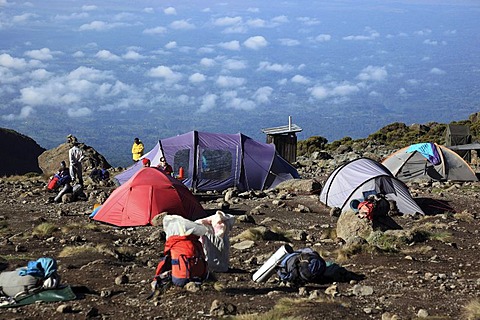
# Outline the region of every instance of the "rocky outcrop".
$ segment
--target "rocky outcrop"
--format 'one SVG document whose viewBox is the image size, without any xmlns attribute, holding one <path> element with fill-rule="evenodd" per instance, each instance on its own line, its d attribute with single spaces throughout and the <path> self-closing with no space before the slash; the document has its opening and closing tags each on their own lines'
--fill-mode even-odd
<svg viewBox="0 0 480 320">
<path fill-rule="evenodd" d="M 0 148 L 2 156 L 0 158 L 0 175 L 2 176 L 21 175 L 32 172 L 37 173 L 43 173 L 38 163 L 38 156 L 46 150 L 41 147 L 32 139 L 13 130 L 2 128 L 0 128 Z"/>
<path fill-rule="evenodd" d="M 57 147 L 43 152 L 38 158 L 38 163 L 40 167 L 44 174 L 50 175 L 54 173 L 58 170 L 61 161 L 65 161 L 68 166 L 68 152 L 71 146 L 68 142 L 62 144 Z M 83 171 L 89 173 L 92 169 L 96 167 L 101 168 L 111 168 L 111 166 L 104 157 L 104 156 L 99 153 L 92 147 L 80 142 L 78 146 L 84 153 L 84 158 L 82 161 L 83 167 Z"/>
</svg>

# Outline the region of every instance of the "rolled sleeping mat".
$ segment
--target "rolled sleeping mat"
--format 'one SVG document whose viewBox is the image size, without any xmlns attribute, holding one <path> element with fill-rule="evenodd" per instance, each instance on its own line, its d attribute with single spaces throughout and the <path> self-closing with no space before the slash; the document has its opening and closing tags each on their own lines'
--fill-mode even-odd
<svg viewBox="0 0 480 320">
<path fill-rule="evenodd" d="M 290 245 L 285 244 L 276 251 L 260 268 L 260 269 L 255 272 L 252 277 L 253 281 L 258 283 L 267 281 L 275 272 L 278 265 L 283 259 L 287 255 L 294 251 Z"/>
</svg>

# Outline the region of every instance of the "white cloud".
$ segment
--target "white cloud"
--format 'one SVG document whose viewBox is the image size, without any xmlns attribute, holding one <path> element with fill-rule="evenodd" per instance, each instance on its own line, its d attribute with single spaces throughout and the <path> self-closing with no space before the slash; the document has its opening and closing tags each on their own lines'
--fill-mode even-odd
<svg viewBox="0 0 480 320">
<path fill-rule="evenodd" d="M 368 40 L 373 40 L 379 37 L 380 35 L 378 32 L 368 27 L 364 30 L 369 34 L 367 35 L 352 35 L 343 37 L 344 40 L 363 41 Z"/>
<path fill-rule="evenodd" d="M 186 20 L 178 20 L 173 22 L 169 25 L 170 27 L 171 28 L 177 30 L 187 30 L 194 29 L 195 27 L 195 25 Z"/>
<path fill-rule="evenodd" d="M 147 7 L 143 9 L 143 12 L 148 13 L 150 14 L 155 12 L 154 8 L 150 7 Z"/>
<path fill-rule="evenodd" d="M 91 31 L 89 30 L 98 31 L 103 31 L 112 29 L 120 26 L 124 26 L 126 24 L 122 23 L 109 23 L 102 21 L 93 21 L 93 22 L 86 24 L 81 25 L 79 28 L 80 31 Z"/>
<path fill-rule="evenodd" d="M 236 25 L 242 23 L 242 17 L 236 16 L 238 17 L 226 17 L 218 18 L 213 21 L 213 25 L 222 27 Z"/>
<path fill-rule="evenodd" d="M 176 15 L 177 13 L 175 8 L 173 7 L 168 7 L 163 10 L 164 14 L 169 15 Z"/>
<path fill-rule="evenodd" d="M 388 73 L 385 67 L 371 66 L 367 66 L 369 67 L 364 68 L 361 72 L 356 78 L 362 81 L 381 81 L 386 79 L 388 75 Z"/>
<path fill-rule="evenodd" d="M 311 81 L 307 78 L 301 75 L 296 75 L 291 78 L 291 80 L 292 82 L 300 84 L 309 84 L 310 82 Z"/>
<path fill-rule="evenodd" d="M 400 88 L 397 92 L 398 95 L 405 95 L 407 94 L 407 90 L 404 88 Z"/>
<path fill-rule="evenodd" d="M 163 34 L 167 32 L 167 28 L 160 26 L 158 26 L 158 27 L 146 29 L 144 30 L 143 31 L 144 34 Z"/>
<path fill-rule="evenodd" d="M 266 86 L 258 89 L 256 91 L 253 96 L 253 98 L 257 103 L 261 104 L 265 104 L 270 103 L 270 97 L 274 89 L 268 86 Z"/>
<path fill-rule="evenodd" d="M 246 79 L 242 78 L 227 76 L 219 76 L 216 81 L 216 84 L 220 87 L 224 88 L 231 87 L 239 87 L 245 84 L 246 83 Z"/>
<path fill-rule="evenodd" d="M 202 103 L 199 109 L 199 112 L 206 112 L 214 108 L 215 108 L 217 99 L 218 99 L 218 96 L 214 94 L 206 94 L 202 99 Z"/>
<path fill-rule="evenodd" d="M 32 107 L 28 106 L 24 106 L 26 107 L 22 107 L 19 114 L 17 115 L 14 114 L 2 115 L 2 119 L 9 121 L 18 120 L 22 120 L 28 118 L 31 114 L 35 112 L 35 111 Z"/>
<path fill-rule="evenodd" d="M 97 70 L 97 69 L 82 66 L 72 71 L 67 75 L 67 79 L 69 80 L 84 79 L 91 81 L 96 81 L 111 80 L 115 79 L 110 72 Z"/>
<path fill-rule="evenodd" d="M 169 49 L 173 49 L 177 47 L 177 42 L 175 41 L 172 41 L 168 42 L 165 46 L 165 48 L 171 50 Z"/>
<path fill-rule="evenodd" d="M 38 15 L 30 13 L 25 13 L 21 15 L 17 15 L 12 18 L 12 22 L 15 23 L 21 23 L 26 22 L 33 19 L 34 18 L 38 17 Z"/>
<path fill-rule="evenodd" d="M 33 80 L 45 80 L 53 76 L 53 73 L 48 71 L 44 69 L 39 69 L 32 71 L 30 74 L 30 78 Z"/>
<path fill-rule="evenodd" d="M 215 65 L 216 63 L 214 59 L 208 58 L 203 58 L 200 60 L 200 64 L 203 66 L 207 67 L 211 67 Z"/>
<path fill-rule="evenodd" d="M 241 50 L 240 49 L 240 42 L 236 40 L 233 41 L 220 43 L 219 42 L 218 46 L 224 49 L 235 51 Z"/>
<path fill-rule="evenodd" d="M 156 78 L 162 78 L 166 81 L 170 83 L 176 83 L 182 79 L 182 74 L 173 71 L 173 70 L 166 66 L 159 66 L 155 68 L 151 68 L 147 73 L 148 76 Z"/>
<path fill-rule="evenodd" d="M 121 61 L 121 58 L 107 50 L 99 50 L 95 55 L 95 57 L 101 59 L 101 60 L 112 61 Z"/>
<path fill-rule="evenodd" d="M 256 7 L 249 7 L 251 8 L 247 8 L 247 12 L 255 13 L 259 13 L 260 11 L 260 9 Z"/>
<path fill-rule="evenodd" d="M 71 108 L 70 107 L 67 111 L 67 115 L 72 118 L 75 118 L 87 116 L 91 114 L 92 114 L 92 110 L 86 107 L 82 107 L 77 109 Z"/>
<path fill-rule="evenodd" d="M 275 63 L 273 64 L 269 62 L 263 61 L 259 63 L 259 68 L 258 66 L 257 71 L 261 71 L 263 70 L 267 71 L 280 72 L 288 72 L 294 70 L 294 68 L 292 65 L 288 64 L 279 64 Z"/>
<path fill-rule="evenodd" d="M 262 48 L 267 46 L 268 44 L 267 40 L 262 36 L 255 36 L 247 39 L 243 44 L 246 47 L 253 50 L 258 50 Z"/>
<path fill-rule="evenodd" d="M 97 9 L 97 6 L 95 5 L 83 5 L 82 7 L 82 11 L 93 11 Z"/>
<path fill-rule="evenodd" d="M 432 74 L 439 75 L 443 75 L 447 73 L 445 71 L 435 67 L 431 69 L 430 72 Z"/>
<path fill-rule="evenodd" d="M 139 60 L 145 58 L 144 56 L 133 50 L 128 50 L 123 56 L 122 54 L 122 58 L 130 60 Z"/>
<path fill-rule="evenodd" d="M 227 34 L 242 34 L 247 33 L 248 29 L 247 27 L 242 25 L 237 25 L 239 26 L 232 26 L 227 28 L 222 31 L 222 33 Z"/>
<path fill-rule="evenodd" d="M 200 83 L 206 81 L 206 76 L 200 73 L 194 73 L 189 77 L 189 81 L 192 83 Z"/>
<path fill-rule="evenodd" d="M 233 59 L 227 59 L 227 60 L 223 62 L 224 69 L 225 68 L 231 70 L 242 70 L 247 68 L 247 62 Z"/>
<path fill-rule="evenodd" d="M 77 51 L 73 53 L 72 56 L 76 58 L 80 58 L 85 57 L 85 53 L 81 51 Z"/>
<path fill-rule="evenodd" d="M 308 26 L 312 26 L 320 24 L 320 21 L 316 18 L 304 17 L 300 17 L 296 19 L 301 22 L 303 24 Z"/>
<path fill-rule="evenodd" d="M 279 39 L 280 44 L 284 46 L 296 46 L 300 45 L 300 41 L 294 39 L 282 38 L 284 39 Z"/>
<path fill-rule="evenodd" d="M 427 39 L 423 41 L 424 44 L 431 45 L 435 46 L 438 45 L 438 41 L 429 39 Z"/>
<path fill-rule="evenodd" d="M 255 28 L 260 28 L 265 27 L 267 23 L 266 22 L 265 20 L 257 18 L 258 19 L 251 19 L 246 22 L 247 26 Z"/>
<path fill-rule="evenodd" d="M 252 101 L 248 99 L 242 98 L 237 97 L 237 92 L 235 91 L 228 91 L 223 94 L 222 97 L 224 100 L 226 107 L 238 110 L 247 110 L 245 111 L 253 110 L 256 106 L 255 102 Z"/>
<path fill-rule="evenodd" d="M 327 42 L 331 40 L 331 35 L 327 34 L 319 34 L 319 35 L 315 37 L 315 41 L 320 42 Z"/>
<path fill-rule="evenodd" d="M 271 19 L 271 22 L 277 24 L 281 24 L 288 23 L 289 21 L 287 17 L 288 16 L 282 15 L 281 16 L 277 16 Z"/>
<path fill-rule="evenodd" d="M 27 67 L 28 63 L 22 58 L 15 58 L 9 55 L 10 54 L 3 53 L 5 54 L 0 54 L 0 66 L 3 66 L 7 68 L 18 69 L 23 69 Z"/>
<path fill-rule="evenodd" d="M 36 50 L 32 50 L 25 52 L 25 55 L 31 58 L 43 61 L 44 60 L 51 60 L 53 59 L 53 55 L 49 48 L 41 48 L 43 49 Z"/>
<path fill-rule="evenodd" d="M 330 95 L 337 96 L 345 96 L 350 95 L 359 91 L 359 89 L 357 86 L 348 84 L 344 84 L 336 86 L 335 87 L 331 89 Z"/>
<path fill-rule="evenodd" d="M 330 88 L 322 85 L 318 85 L 314 87 L 309 89 L 310 94 L 316 99 L 323 100 L 328 98 L 332 98 L 336 99 L 340 98 L 340 100 L 335 100 L 338 102 L 344 102 L 347 97 L 360 91 L 360 89 L 358 86 L 349 84 L 347 83 L 338 85 L 334 84 Z"/>
<path fill-rule="evenodd" d="M 432 32 L 432 30 L 430 29 L 422 29 L 424 30 L 419 30 L 414 32 L 415 35 L 422 36 L 426 36 L 431 34 Z"/>
</svg>

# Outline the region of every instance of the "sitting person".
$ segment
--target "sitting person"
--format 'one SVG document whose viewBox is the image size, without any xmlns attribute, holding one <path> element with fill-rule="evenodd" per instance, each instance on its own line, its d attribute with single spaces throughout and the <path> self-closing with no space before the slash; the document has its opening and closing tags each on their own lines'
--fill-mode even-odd
<svg viewBox="0 0 480 320">
<path fill-rule="evenodd" d="M 66 165 L 65 161 L 61 161 L 61 166 L 58 172 L 54 175 L 54 179 L 57 179 L 55 188 L 54 190 L 61 188 L 60 192 L 56 195 L 53 201 L 58 202 L 60 202 L 61 198 L 62 198 L 63 194 L 71 192 L 72 190 L 71 182 L 72 180 L 69 169 Z"/>
<path fill-rule="evenodd" d="M 90 174 L 90 178 L 95 182 L 99 182 L 103 180 L 108 180 L 110 176 L 110 175 L 107 169 L 103 168 L 102 169 L 96 168 L 94 168 Z"/>
<path fill-rule="evenodd" d="M 173 173 L 173 170 L 170 164 L 168 164 L 164 156 L 160 158 L 160 162 L 157 166 L 157 168 L 164 172 L 166 175 L 170 175 L 170 177 Z"/>
<path fill-rule="evenodd" d="M 71 182 L 71 177 L 69 172 L 69 168 L 66 166 L 66 162 L 65 161 L 61 161 L 59 170 L 56 172 L 50 180 L 47 186 L 47 189 L 53 191 L 58 189 L 59 187 Z"/>
</svg>

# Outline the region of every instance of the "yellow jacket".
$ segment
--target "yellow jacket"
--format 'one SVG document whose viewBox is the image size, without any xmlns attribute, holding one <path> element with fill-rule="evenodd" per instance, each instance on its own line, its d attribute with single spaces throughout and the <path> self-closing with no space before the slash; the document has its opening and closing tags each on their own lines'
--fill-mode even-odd
<svg viewBox="0 0 480 320">
<path fill-rule="evenodd" d="M 134 161 L 138 161 L 141 157 L 143 155 L 144 147 L 143 143 L 140 141 L 138 144 L 134 142 L 132 148 L 132 156 Z"/>
</svg>

